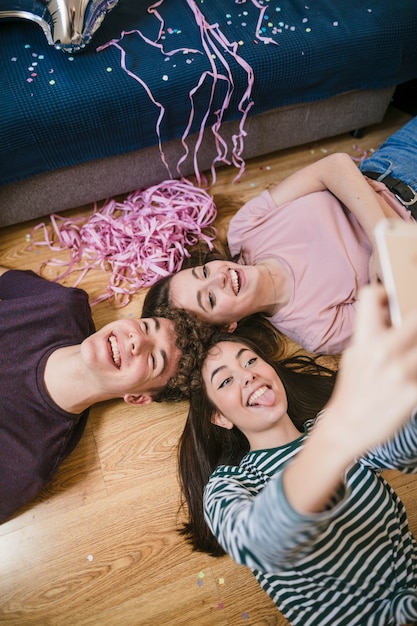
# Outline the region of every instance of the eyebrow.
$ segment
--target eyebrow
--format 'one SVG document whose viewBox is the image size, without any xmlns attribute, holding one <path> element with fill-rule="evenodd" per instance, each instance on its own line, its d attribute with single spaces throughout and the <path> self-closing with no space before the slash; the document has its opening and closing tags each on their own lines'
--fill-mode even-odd
<svg viewBox="0 0 417 626">
<path fill-rule="evenodd" d="M 210 380 L 211 384 L 213 381 L 213 379 L 217 373 L 219 373 L 221 370 L 225 369 L 226 366 L 222 365 L 215 369 L 212 373 Z"/>
<path fill-rule="evenodd" d="M 163 361 L 163 366 L 161 371 L 158 375 L 158 376 L 162 376 L 166 370 L 168 366 L 168 357 L 166 351 L 163 349 L 160 350 Z M 150 318 L 154 321 L 155 326 L 155 330 L 157 333 L 160 329 L 160 322 L 158 318 L 154 317 Z"/>
<path fill-rule="evenodd" d="M 213 371 L 211 375 L 210 382 L 212 383 L 214 376 L 222 370 L 226 368 L 226 365 L 221 365 Z M 237 359 L 236 360 L 241 356 L 243 352 L 248 351 L 249 351 L 249 348 L 244 347 L 239 349 L 235 357 Z"/>
<path fill-rule="evenodd" d="M 160 376 L 162 376 L 167 368 L 168 364 L 168 359 L 167 354 L 165 350 L 161 350 L 161 354 L 163 359 L 163 367 L 159 375 Z"/>
<path fill-rule="evenodd" d="M 197 294 L 196 299 L 197 297 L 197 302 L 199 306 L 203 311 L 207 313 L 208 312 L 206 308 L 203 305 L 201 294 L 201 290 L 197 290 Z M 192 274 L 195 279 L 199 279 L 198 274 L 197 276 L 196 268 L 193 267 L 192 270 Z"/>
</svg>

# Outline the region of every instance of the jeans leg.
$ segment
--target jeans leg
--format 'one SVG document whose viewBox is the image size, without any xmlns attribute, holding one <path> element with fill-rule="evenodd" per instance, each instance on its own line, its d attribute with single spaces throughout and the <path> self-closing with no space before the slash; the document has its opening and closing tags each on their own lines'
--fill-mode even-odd
<svg viewBox="0 0 417 626">
<path fill-rule="evenodd" d="M 361 171 L 371 171 L 378 172 L 398 178 L 409 185 L 417 192 L 417 115 L 400 129 L 386 140 L 374 154 L 362 162 L 359 167 Z"/>
</svg>

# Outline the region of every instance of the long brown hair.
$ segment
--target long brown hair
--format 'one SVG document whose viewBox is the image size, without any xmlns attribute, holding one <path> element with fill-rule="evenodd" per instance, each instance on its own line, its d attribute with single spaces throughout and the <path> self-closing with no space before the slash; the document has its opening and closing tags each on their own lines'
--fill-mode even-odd
<svg viewBox="0 0 417 626">
<path fill-rule="evenodd" d="M 249 442 L 240 430 L 234 426 L 231 430 L 224 429 L 212 423 L 216 408 L 208 398 L 202 375 L 202 366 L 209 350 L 220 341 L 243 343 L 274 368 L 283 384 L 287 395 L 288 405 L 288 414 L 297 428 L 302 431 L 306 422 L 316 417 L 328 400 L 333 389 L 335 377 L 335 371 L 320 364 L 316 358 L 299 354 L 280 360 L 272 360 L 261 350 L 260 346 L 238 333 L 217 335 L 207 347 L 204 358 L 194 373 L 190 386 L 190 405 L 186 423 L 178 447 L 178 457 L 179 479 L 183 498 L 181 509 L 187 517 L 179 531 L 192 546 L 194 550 L 206 552 L 214 556 L 222 556 L 224 552 L 204 520 L 203 492 L 211 474 L 220 465 L 238 465 L 249 449 Z"/>
</svg>

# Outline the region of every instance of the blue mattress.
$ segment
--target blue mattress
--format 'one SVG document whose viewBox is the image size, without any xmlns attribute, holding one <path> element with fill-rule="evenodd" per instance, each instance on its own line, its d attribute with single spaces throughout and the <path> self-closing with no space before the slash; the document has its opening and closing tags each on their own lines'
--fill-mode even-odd
<svg viewBox="0 0 417 626">
<path fill-rule="evenodd" d="M 68 166 L 149 147 L 158 143 L 157 123 L 160 119 L 160 136 L 163 141 L 180 137 L 185 133 L 191 110 L 189 94 L 195 88 L 195 113 L 189 132 L 196 132 L 202 124 L 212 124 L 225 99 L 227 81 L 214 81 L 211 72 L 213 60 L 219 74 L 229 68 L 234 90 L 223 120 L 239 119 L 242 114 L 240 108 L 250 105 L 249 116 L 280 106 L 323 99 L 351 90 L 386 87 L 417 78 L 417 0 L 310 0 L 248 0 L 237 3 L 233 0 L 197 0 L 196 4 L 207 20 L 230 43 L 235 42 L 238 60 L 220 45 L 217 51 L 204 49 L 200 30 L 187 0 L 165 0 L 158 9 L 165 25 L 161 49 L 148 43 L 138 32 L 155 42 L 161 24 L 146 8 L 153 3 L 140 0 L 123 0 L 108 15 L 84 51 L 70 54 L 48 45 L 42 27 L 28 20 L 0 20 L 0 185 Z M 119 40 L 123 31 L 130 32 L 120 42 L 130 74 L 121 67 L 122 50 L 113 44 L 98 50 L 112 40 Z M 244 96 L 249 84 L 247 70 L 239 60 L 246 62 L 253 70 L 254 80 L 249 99 Z M 215 88 L 208 118 L 204 119 L 213 84 Z M 257 27 L 262 4 L 268 6 L 257 32 Z M 202 75 L 204 79 L 196 90 Z M 222 63 L 223 53 L 227 63 Z"/>
</svg>

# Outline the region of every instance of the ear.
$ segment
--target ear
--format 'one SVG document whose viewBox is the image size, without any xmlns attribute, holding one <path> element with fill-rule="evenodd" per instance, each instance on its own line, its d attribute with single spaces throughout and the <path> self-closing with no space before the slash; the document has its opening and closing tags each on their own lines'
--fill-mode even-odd
<svg viewBox="0 0 417 626">
<path fill-rule="evenodd" d="M 236 330 L 238 323 L 236 322 L 232 322 L 229 324 L 224 326 L 223 329 L 223 330 L 227 332 L 232 333 Z"/>
<path fill-rule="evenodd" d="M 223 428 L 231 430 L 234 426 L 232 422 L 222 414 L 220 412 L 216 411 L 211 420 L 212 423 Z"/>
<path fill-rule="evenodd" d="M 132 395 L 134 394 L 126 394 L 123 399 L 128 404 L 141 405 L 145 405 L 150 404 L 153 400 L 152 396 L 148 394 Z"/>
</svg>

